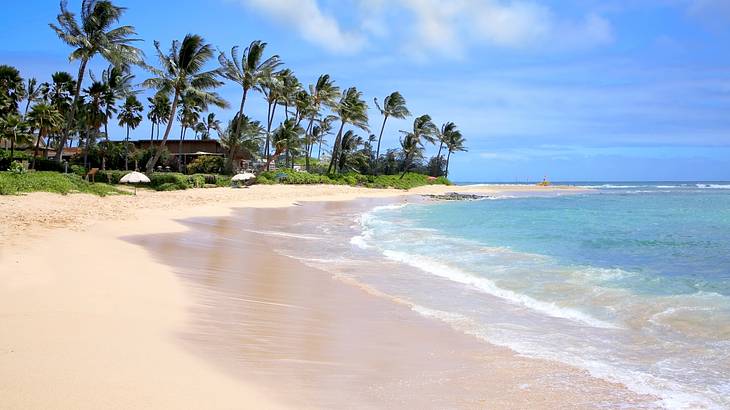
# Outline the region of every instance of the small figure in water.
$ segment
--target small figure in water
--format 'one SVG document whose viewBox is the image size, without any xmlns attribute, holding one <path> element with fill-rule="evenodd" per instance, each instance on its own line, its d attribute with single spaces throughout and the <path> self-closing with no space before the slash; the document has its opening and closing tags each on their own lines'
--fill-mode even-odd
<svg viewBox="0 0 730 410">
<path fill-rule="evenodd" d="M 550 184 L 550 183 L 547 178 L 547 176 L 545 176 L 542 182 L 537 185 L 540 186 L 549 186 Z"/>
</svg>

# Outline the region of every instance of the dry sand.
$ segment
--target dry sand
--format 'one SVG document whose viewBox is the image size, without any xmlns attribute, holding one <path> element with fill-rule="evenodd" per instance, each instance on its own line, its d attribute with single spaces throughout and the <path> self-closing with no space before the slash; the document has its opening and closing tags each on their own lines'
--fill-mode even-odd
<svg viewBox="0 0 730 410">
<path fill-rule="evenodd" d="M 361 197 L 389 197 L 404 195 L 403 191 L 366 189 L 336 186 L 256 186 L 249 189 L 234 190 L 225 188 L 162 193 L 143 191 L 138 195 L 101 198 L 84 195 L 63 196 L 39 193 L 17 197 L 0 197 L 0 316 L 0 408 L 52 408 L 272 408 L 292 406 L 289 400 L 279 400 L 275 392 L 196 353 L 180 341 L 180 335 L 191 333 L 191 312 L 201 305 L 193 289 L 179 280 L 174 267 L 140 247 L 120 238 L 138 235 L 184 232 L 187 228 L 175 220 L 183 218 L 225 216 L 235 207 L 280 207 L 301 201 L 346 200 Z M 444 193 L 449 191 L 495 193 L 509 189 L 497 187 L 456 188 L 431 186 L 407 193 Z M 537 396 L 540 405 L 547 407 L 560 399 L 559 388 L 556 394 Z M 430 332 L 417 319 L 412 332 Z M 399 327 L 397 321 L 377 325 L 393 331 Z M 356 311 L 379 307 L 352 304 L 348 309 Z M 498 361 L 492 364 L 492 368 L 509 367 L 515 363 Z M 396 312 L 396 318 L 408 314 L 406 310 Z M 517 190 L 547 189 L 522 186 Z M 531 370 L 530 366 L 521 368 L 524 375 Z"/>
</svg>

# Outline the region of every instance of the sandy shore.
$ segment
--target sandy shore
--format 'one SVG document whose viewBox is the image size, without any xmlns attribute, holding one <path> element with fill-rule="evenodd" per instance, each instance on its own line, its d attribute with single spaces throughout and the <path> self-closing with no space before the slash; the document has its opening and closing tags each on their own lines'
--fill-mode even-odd
<svg viewBox="0 0 730 410">
<path fill-rule="evenodd" d="M 246 190 L 217 189 L 162 193 L 142 192 L 137 196 L 100 198 L 83 195 L 32 194 L 20 197 L 0 197 L 0 315 L 0 400 L 3 408 L 256 408 L 301 407 L 291 401 L 291 395 L 277 395 L 277 384 L 269 378 L 252 378 L 246 367 L 236 366 L 232 356 L 202 352 L 199 346 L 215 346 L 214 340 L 202 339 L 190 345 L 202 318 L 220 314 L 200 297 L 210 294 L 179 279 L 185 270 L 173 261 L 170 250 L 146 251 L 138 239 L 159 235 L 179 235 L 190 228 L 178 220 L 195 217 L 218 218 L 230 215 L 235 207 L 281 207 L 304 201 L 340 201 L 363 197 L 385 198 L 404 195 L 403 191 L 327 186 L 257 186 Z M 492 383 L 467 383 L 462 386 L 472 390 L 486 384 L 485 393 L 512 392 L 490 401 L 488 395 L 475 394 L 468 406 L 508 407 L 511 402 L 536 407 L 580 407 L 579 401 L 564 403 L 567 392 L 592 393 L 599 403 L 622 388 L 585 377 L 585 389 L 546 383 L 547 388 L 523 393 L 519 379 L 540 383 L 540 375 L 575 371 L 569 368 L 518 358 L 504 349 L 489 350 L 469 338 L 418 317 L 407 308 L 385 301 L 316 273 L 298 280 L 296 289 L 304 285 L 313 293 L 280 292 L 266 307 L 296 303 L 318 311 L 330 319 L 320 322 L 323 326 L 354 319 L 351 329 L 361 329 L 346 340 L 353 345 L 363 333 L 393 336 L 376 339 L 389 355 L 404 357 L 401 369 L 412 370 L 417 363 L 428 363 L 429 352 L 447 363 L 478 355 L 488 358 L 475 374 L 488 374 Z M 259 247 L 250 283 L 264 287 L 278 273 L 293 265 Z M 434 194 L 455 191 L 495 194 L 506 191 L 544 189 L 531 187 L 481 187 L 461 188 L 432 186 L 414 190 L 407 194 Z M 286 345 L 272 344 L 267 355 L 242 347 L 250 364 L 272 365 L 268 359 L 286 352 Z M 256 309 L 247 304 L 235 307 L 266 316 L 271 335 L 262 339 L 275 340 L 276 321 L 281 312 Z M 398 346 L 399 335 L 408 340 L 435 340 L 416 353 Z M 343 307 L 334 313 L 331 304 L 317 303 L 317 295 L 327 291 Z M 295 376 L 304 366 L 276 364 Z M 311 403 L 327 406 L 329 402 L 312 399 Z M 257 244 L 257 236 L 247 235 L 247 239 Z M 329 388 L 325 378 L 321 388 Z M 298 265 L 295 270 L 309 272 Z M 370 357 L 379 356 L 377 348 Z"/>
</svg>

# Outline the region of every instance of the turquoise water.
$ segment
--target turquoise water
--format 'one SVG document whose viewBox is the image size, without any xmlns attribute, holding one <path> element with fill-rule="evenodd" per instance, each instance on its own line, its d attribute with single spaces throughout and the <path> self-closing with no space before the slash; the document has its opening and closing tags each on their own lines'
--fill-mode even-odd
<svg viewBox="0 0 730 410">
<path fill-rule="evenodd" d="M 623 383 L 635 391 L 659 396 L 659 405 L 669 408 L 730 408 L 730 183 L 637 183 L 629 184 L 595 184 L 592 193 L 541 197 L 505 196 L 478 201 L 419 204 L 379 207 L 358 219 L 362 232 L 351 240 L 356 246 L 412 268 L 423 276 L 397 277 L 368 278 L 380 289 L 411 301 L 419 313 L 448 322 L 455 328 L 531 356 L 557 360 L 584 368 L 598 377 Z"/>
</svg>

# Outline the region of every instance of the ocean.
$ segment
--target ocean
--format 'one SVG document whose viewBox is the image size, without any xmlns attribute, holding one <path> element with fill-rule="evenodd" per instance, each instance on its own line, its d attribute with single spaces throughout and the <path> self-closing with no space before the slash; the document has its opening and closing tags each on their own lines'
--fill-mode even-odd
<svg viewBox="0 0 730 410">
<path fill-rule="evenodd" d="M 730 183 L 665 183 L 642 183 L 580 184 L 593 189 L 586 193 L 508 194 L 475 201 L 414 201 L 380 206 L 355 215 L 330 216 L 288 228 L 288 235 L 300 235 L 299 245 L 278 250 L 316 267 L 359 282 L 379 293 L 410 305 L 414 311 L 493 344 L 505 346 L 522 355 L 565 363 L 585 370 L 595 377 L 623 384 L 635 392 L 657 396 L 659 406 L 669 408 L 730 408 Z M 307 241 L 306 232 L 332 239 Z"/>
</svg>

